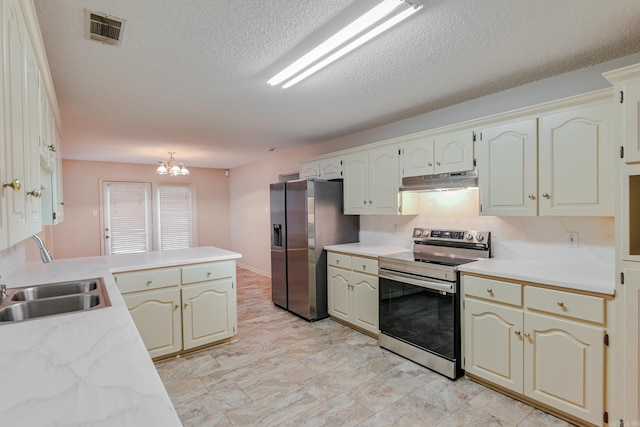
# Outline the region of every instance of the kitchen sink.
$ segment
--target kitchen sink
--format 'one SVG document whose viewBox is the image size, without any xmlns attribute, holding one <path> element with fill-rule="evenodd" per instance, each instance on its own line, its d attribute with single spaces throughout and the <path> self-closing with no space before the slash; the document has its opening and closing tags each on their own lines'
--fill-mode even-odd
<svg viewBox="0 0 640 427">
<path fill-rule="evenodd" d="M 98 285 L 97 281 L 94 280 L 90 281 L 77 281 L 57 283 L 39 285 L 27 287 L 13 293 L 11 300 L 14 301 L 26 301 L 60 296 L 85 293 L 95 290 Z"/>
<path fill-rule="evenodd" d="M 8 289 L 6 297 L 0 304 L 0 324 L 15 322 L 74 312 L 90 310 L 111 306 L 102 278 L 94 279 L 71 281 L 28 286 Z"/>
</svg>

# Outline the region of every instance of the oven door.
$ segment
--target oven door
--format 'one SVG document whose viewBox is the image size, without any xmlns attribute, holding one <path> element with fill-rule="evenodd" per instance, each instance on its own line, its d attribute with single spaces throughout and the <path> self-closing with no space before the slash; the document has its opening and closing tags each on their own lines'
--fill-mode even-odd
<svg viewBox="0 0 640 427">
<path fill-rule="evenodd" d="M 384 347 L 396 351 L 385 344 L 391 338 L 429 353 L 425 359 L 445 359 L 437 362 L 438 367 L 443 361 L 447 368 L 447 373 L 440 372 L 454 379 L 461 375 L 460 306 L 459 294 L 454 291 L 457 283 L 441 281 L 403 273 L 392 272 L 380 269 L 379 274 L 379 325 L 381 333 L 380 343 Z M 419 360 L 414 360 L 439 372 L 441 371 L 435 366 L 428 366 L 434 363 L 424 363 Z M 399 352 L 406 357 L 413 358 Z"/>
</svg>

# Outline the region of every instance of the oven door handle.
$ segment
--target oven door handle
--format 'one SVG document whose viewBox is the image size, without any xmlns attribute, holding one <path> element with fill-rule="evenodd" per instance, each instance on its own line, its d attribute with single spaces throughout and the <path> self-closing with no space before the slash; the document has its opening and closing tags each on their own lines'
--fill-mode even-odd
<svg viewBox="0 0 640 427">
<path fill-rule="evenodd" d="M 413 285 L 429 289 L 451 293 L 455 292 L 453 284 L 447 284 L 430 281 L 422 279 L 416 278 L 416 276 L 404 273 L 396 272 L 391 273 L 384 270 L 379 270 L 378 274 L 379 278 L 383 278 L 403 283 L 402 282 Z"/>
</svg>

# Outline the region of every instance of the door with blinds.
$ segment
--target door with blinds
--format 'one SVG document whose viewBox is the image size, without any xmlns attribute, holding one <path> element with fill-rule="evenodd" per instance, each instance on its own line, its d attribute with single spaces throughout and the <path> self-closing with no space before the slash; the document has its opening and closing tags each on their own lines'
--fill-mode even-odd
<svg viewBox="0 0 640 427">
<path fill-rule="evenodd" d="M 193 184 L 164 184 L 160 185 L 138 182 L 103 182 L 104 255 L 188 248 L 195 246 L 195 223 L 194 219 L 195 205 Z"/>
<path fill-rule="evenodd" d="M 104 251 L 104 255 L 145 252 L 153 249 L 153 245 L 151 197 L 151 184 L 135 182 L 103 182 Z"/>
</svg>

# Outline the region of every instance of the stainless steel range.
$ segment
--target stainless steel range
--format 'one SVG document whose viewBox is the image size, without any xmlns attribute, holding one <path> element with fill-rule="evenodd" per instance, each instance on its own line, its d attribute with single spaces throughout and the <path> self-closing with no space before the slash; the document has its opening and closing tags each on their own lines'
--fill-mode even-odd
<svg viewBox="0 0 640 427">
<path fill-rule="evenodd" d="M 464 230 L 440 230 L 415 228 L 413 232 L 413 250 L 379 257 L 379 324 L 380 328 L 379 345 L 389 350 L 453 379 L 460 377 L 463 373 L 461 365 L 461 351 L 459 275 L 458 266 L 470 262 L 491 257 L 491 233 L 486 231 Z"/>
</svg>

